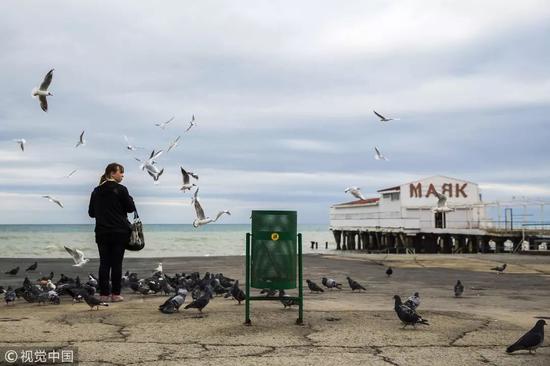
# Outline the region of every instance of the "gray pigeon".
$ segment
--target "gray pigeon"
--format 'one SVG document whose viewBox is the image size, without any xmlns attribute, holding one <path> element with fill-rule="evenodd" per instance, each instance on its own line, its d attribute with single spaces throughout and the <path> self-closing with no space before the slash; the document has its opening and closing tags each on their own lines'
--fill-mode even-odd
<svg viewBox="0 0 550 366">
<path fill-rule="evenodd" d="M 464 291 L 464 287 L 459 279 L 457 282 L 454 287 L 455 298 L 456 297 L 461 297 Z"/>
<path fill-rule="evenodd" d="M 95 296 L 91 296 L 87 294 L 84 294 L 83 296 L 86 303 L 90 306 L 90 310 L 92 310 L 95 306 L 97 311 L 98 309 L 99 311 L 99 306 L 109 306 L 109 304 L 102 302 L 97 298 Z"/>
<path fill-rule="evenodd" d="M 159 307 L 159 311 L 160 311 L 166 314 L 171 314 L 179 311 L 179 309 L 184 302 L 187 294 L 187 290 L 185 289 L 179 289 L 176 295 L 172 296 L 161 305 Z"/>
<path fill-rule="evenodd" d="M 37 263 L 36 261 L 25 270 L 26 272 L 29 271 L 35 271 L 37 268 Z"/>
<path fill-rule="evenodd" d="M 18 272 L 20 267 L 18 266 L 15 268 L 5 272 L 5 274 L 13 275 L 17 275 Z"/>
<path fill-rule="evenodd" d="M 308 287 L 312 293 L 313 292 L 317 293 L 319 292 L 323 292 L 325 291 L 314 282 L 308 279 L 306 279 L 306 280 Z"/>
<path fill-rule="evenodd" d="M 366 292 L 366 289 L 356 281 L 352 279 L 348 276 L 347 278 L 346 276 L 349 285 L 352 290 L 352 292 L 356 290 L 360 290 L 358 291 L 365 290 Z"/>
<path fill-rule="evenodd" d="M 239 281 L 237 280 L 231 290 L 231 294 L 235 300 L 237 300 L 239 305 L 246 299 L 246 295 L 245 294 L 239 287 Z"/>
<path fill-rule="evenodd" d="M 197 308 L 202 314 L 202 311 L 208 304 L 212 296 L 212 294 L 209 287 L 206 287 L 205 292 L 202 296 L 192 302 L 185 307 L 184 309 Z"/>
<path fill-rule="evenodd" d="M 336 288 L 340 290 L 342 289 L 342 284 L 338 283 L 334 279 L 330 278 L 323 277 L 322 280 L 322 284 L 326 287 L 330 289 Z"/>
<path fill-rule="evenodd" d="M 405 301 L 404 305 L 412 309 L 412 310 L 416 310 L 417 306 L 418 308 L 420 304 L 420 299 L 419 294 L 420 293 L 416 292 Z"/>
<path fill-rule="evenodd" d="M 506 349 L 506 353 L 511 353 L 520 350 L 529 350 L 530 354 L 543 344 L 544 340 L 544 327 L 547 323 L 543 320 L 538 320 L 534 327 L 530 330 L 517 341 Z"/>
<path fill-rule="evenodd" d="M 290 296 L 285 294 L 285 291 L 281 289 L 280 291 L 279 289 L 279 297 L 281 302 L 284 306 L 285 310 L 287 307 L 290 308 L 294 305 L 297 306 L 299 305 L 299 300 Z"/>
<path fill-rule="evenodd" d="M 4 295 L 4 298 L 7 306 L 9 303 L 14 302 L 16 298 L 16 292 L 11 288 L 13 287 L 9 286 L 6 291 Z"/>
<path fill-rule="evenodd" d="M 399 318 L 402 322 L 404 324 L 403 329 L 408 325 L 413 325 L 416 329 L 416 324 L 420 324 L 429 325 L 428 321 L 424 319 L 416 313 L 416 311 L 408 307 L 401 302 L 401 298 L 397 295 L 394 296 L 395 302 L 394 309 Z"/>
<path fill-rule="evenodd" d="M 507 266 L 507 264 L 505 263 L 501 266 L 497 266 L 490 269 L 498 272 L 496 273 L 499 274 L 503 273 Z"/>
</svg>

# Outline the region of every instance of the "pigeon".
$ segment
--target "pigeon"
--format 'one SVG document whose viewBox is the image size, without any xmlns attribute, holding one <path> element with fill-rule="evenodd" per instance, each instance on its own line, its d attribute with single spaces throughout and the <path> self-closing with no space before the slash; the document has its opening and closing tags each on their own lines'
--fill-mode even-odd
<svg viewBox="0 0 550 366">
<path fill-rule="evenodd" d="M 23 138 L 19 139 L 14 139 L 13 141 L 19 144 L 21 150 L 24 152 L 24 148 L 26 143 L 26 140 Z"/>
<path fill-rule="evenodd" d="M 171 117 L 170 119 L 164 122 L 154 124 L 156 125 L 154 126 L 157 126 L 164 130 L 167 126 L 169 123 L 173 121 L 175 117 Z"/>
<path fill-rule="evenodd" d="M 299 304 L 299 299 L 297 299 L 285 294 L 285 291 L 281 289 L 280 291 L 279 289 L 279 298 L 281 302 L 284 306 L 284 309 L 288 308 L 286 307 L 290 308 L 294 305 L 298 306 Z"/>
<path fill-rule="evenodd" d="M 454 291 L 455 297 L 461 297 L 464 291 L 464 287 L 459 279 L 457 282 L 454 287 Z"/>
<path fill-rule="evenodd" d="M 517 341 L 513 344 L 506 348 L 506 352 L 511 353 L 520 350 L 528 350 L 530 354 L 543 344 L 544 340 L 544 326 L 548 323 L 541 319 L 536 322 L 535 326 L 524 335 Z"/>
<path fill-rule="evenodd" d="M 339 283 L 338 284 L 336 280 L 329 278 L 323 277 L 322 280 L 322 284 L 326 287 L 330 289 L 336 288 L 340 290 L 342 289 L 342 284 Z"/>
<path fill-rule="evenodd" d="M 418 308 L 420 304 L 420 299 L 419 294 L 420 293 L 416 292 L 405 301 L 404 305 L 407 306 L 413 310 L 416 310 L 417 306 Z"/>
<path fill-rule="evenodd" d="M 347 278 L 349 285 L 352 290 L 352 292 L 356 290 L 360 290 L 358 291 L 365 290 L 366 292 L 366 289 L 356 281 L 352 279 L 348 276 Z"/>
<path fill-rule="evenodd" d="M 77 148 L 81 145 L 85 145 L 86 144 L 86 140 L 83 138 L 85 131 L 83 130 L 80 135 L 79 138 L 79 140 L 75 146 L 75 148 Z"/>
<path fill-rule="evenodd" d="M 380 114 L 374 110 L 373 111 L 376 116 L 380 118 L 380 122 L 388 122 L 394 120 L 399 120 L 399 118 L 387 118 Z"/>
<path fill-rule="evenodd" d="M 65 250 L 72 256 L 75 264 L 72 266 L 79 267 L 80 267 L 87 263 L 90 259 L 85 257 L 84 253 L 81 250 L 77 249 L 73 249 L 66 246 L 64 246 Z"/>
<path fill-rule="evenodd" d="M 184 302 L 187 294 L 188 293 L 186 289 L 182 288 L 177 291 L 176 295 L 173 296 L 166 300 L 163 304 L 159 306 L 159 311 L 160 311 L 167 314 L 171 314 L 175 312 L 179 311 L 179 309 Z"/>
<path fill-rule="evenodd" d="M 349 187 L 343 192 L 348 193 L 352 194 L 355 197 L 362 200 L 365 200 L 365 198 L 362 194 L 359 187 Z"/>
<path fill-rule="evenodd" d="M 312 293 L 313 292 L 317 293 L 319 292 L 323 292 L 325 291 L 314 282 L 308 279 L 306 279 L 306 280 L 308 287 Z"/>
<path fill-rule="evenodd" d="M 237 299 L 239 306 L 246 298 L 245 294 L 239 287 L 239 281 L 237 280 L 233 286 L 231 290 L 231 294 L 236 301 Z"/>
<path fill-rule="evenodd" d="M 375 150 L 375 154 L 374 158 L 377 160 L 382 160 L 387 161 L 388 159 L 382 154 L 380 152 L 376 146 L 374 149 Z"/>
<path fill-rule="evenodd" d="M 205 216 L 204 212 L 198 198 L 198 193 L 199 189 L 198 187 L 195 191 L 192 203 L 195 209 L 197 218 L 193 221 L 192 225 L 196 228 L 200 226 L 205 225 L 212 222 L 216 222 L 223 214 L 231 215 L 230 211 L 227 210 L 221 211 L 220 210 L 214 219 Z"/>
<path fill-rule="evenodd" d="M 48 105 L 46 97 L 49 96 L 53 96 L 53 94 L 47 90 L 52 80 L 53 74 L 54 69 L 51 69 L 46 75 L 41 83 L 40 87 L 32 89 L 32 97 L 38 97 L 40 103 L 41 109 L 46 113 L 48 109 Z"/>
<path fill-rule="evenodd" d="M 49 201 L 58 205 L 62 208 L 64 207 L 62 203 L 63 202 L 61 202 L 53 197 L 49 195 L 44 195 L 41 197 L 48 199 Z"/>
<path fill-rule="evenodd" d="M 389 278 L 393 273 L 393 271 L 391 267 L 388 267 L 388 268 L 385 273 L 386 273 L 387 277 Z"/>
<path fill-rule="evenodd" d="M 5 274 L 12 275 L 17 275 L 18 272 L 20 268 L 18 265 L 17 267 L 12 269 L 5 272 Z"/>
<path fill-rule="evenodd" d="M 260 294 L 265 294 L 266 297 L 274 297 L 277 292 L 276 290 L 267 288 L 266 289 L 262 289 L 260 292 Z"/>
<path fill-rule="evenodd" d="M 399 318 L 404 324 L 404 329 L 408 325 L 416 326 L 416 324 L 420 324 L 429 325 L 428 321 L 419 316 L 416 311 L 401 303 L 401 298 L 397 295 L 394 296 L 395 302 L 394 309 L 397 314 Z"/>
<path fill-rule="evenodd" d="M 176 147 L 178 145 L 181 138 L 181 136 L 179 136 L 173 141 L 172 141 L 167 149 L 167 153 L 168 152 L 172 149 Z"/>
<path fill-rule="evenodd" d="M 16 292 L 11 288 L 13 287 L 9 286 L 6 291 L 4 295 L 4 298 L 7 306 L 8 305 L 16 300 Z"/>
<path fill-rule="evenodd" d="M 493 268 L 490 269 L 498 272 L 497 273 L 497 274 L 501 274 L 506 269 L 507 265 L 505 262 L 502 266 L 497 266 Z"/>
<path fill-rule="evenodd" d="M 184 309 L 196 308 L 197 309 L 202 313 L 202 311 L 208 304 L 212 296 L 209 287 L 206 287 L 205 292 L 204 294 L 186 306 L 185 307 Z"/>
<path fill-rule="evenodd" d="M 432 209 L 433 212 L 447 212 L 454 211 L 454 209 L 452 208 L 447 207 L 447 197 L 439 192 L 435 191 L 435 195 L 436 195 L 438 199 L 437 206 Z"/>
<path fill-rule="evenodd" d="M 189 123 L 189 127 L 187 128 L 185 132 L 188 132 L 195 124 L 195 117 L 193 113 L 192 118 Z"/>
<path fill-rule="evenodd" d="M 73 175 L 79 170 L 75 169 L 69 173 L 66 177 L 67 178 L 71 178 L 72 176 Z"/>
<path fill-rule="evenodd" d="M 92 310 L 95 306 L 97 311 L 98 309 L 99 311 L 99 306 L 109 306 L 109 304 L 104 302 L 101 302 L 97 297 L 88 295 L 89 294 L 85 294 L 81 297 L 83 297 L 86 303 L 90 306 L 90 310 Z"/>
<path fill-rule="evenodd" d="M 187 190 L 191 190 L 192 186 L 193 187 L 197 185 L 194 183 L 190 183 L 190 176 L 191 176 L 196 179 L 198 179 L 198 176 L 191 172 L 187 172 L 184 168 L 180 166 L 181 171 L 183 180 L 183 186 L 179 189 L 183 191 Z"/>
</svg>

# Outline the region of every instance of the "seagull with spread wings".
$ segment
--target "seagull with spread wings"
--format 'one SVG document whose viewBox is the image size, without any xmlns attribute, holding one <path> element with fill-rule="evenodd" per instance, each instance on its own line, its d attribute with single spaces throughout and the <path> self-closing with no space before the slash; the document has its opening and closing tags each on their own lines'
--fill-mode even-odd
<svg viewBox="0 0 550 366">
<path fill-rule="evenodd" d="M 377 147 L 375 147 L 374 150 L 375 150 L 375 154 L 374 158 L 377 160 L 382 160 L 387 161 L 388 159 L 381 153 Z"/>
<path fill-rule="evenodd" d="M 447 207 L 447 197 L 441 193 L 435 191 L 435 194 L 438 199 L 437 206 L 432 209 L 433 212 L 450 212 L 455 210 L 452 208 Z"/>
<path fill-rule="evenodd" d="M 349 187 L 343 192 L 352 194 L 353 196 L 359 199 L 364 200 L 366 199 L 362 194 L 359 187 Z"/>
<path fill-rule="evenodd" d="M 73 249 L 66 246 L 64 246 L 65 250 L 71 255 L 75 263 L 73 266 L 78 267 L 80 267 L 87 263 L 90 259 L 85 257 L 84 253 L 81 250 L 77 249 Z"/>
<path fill-rule="evenodd" d="M 399 120 L 399 118 L 389 118 L 385 117 L 374 110 L 373 109 L 374 114 L 378 117 L 380 118 L 380 122 L 388 122 L 394 120 Z"/>
<path fill-rule="evenodd" d="M 196 122 L 195 124 L 195 117 L 193 113 L 192 118 L 189 123 L 189 127 L 187 128 L 185 132 L 188 132 L 194 125 L 195 127 Z"/>
<path fill-rule="evenodd" d="M 83 130 L 80 135 L 79 138 L 79 140 L 75 146 L 75 148 L 77 148 L 81 145 L 85 145 L 86 143 L 86 141 L 83 136 L 84 136 L 85 131 Z"/>
<path fill-rule="evenodd" d="M 171 117 L 170 119 L 164 122 L 154 124 L 156 125 L 154 126 L 157 126 L 164 130 L 167 126 L 169 123 L 173 121 L 175 117 Z"/>
<path fill-rule="evenodd" d="M 49 201 L 58 205 L 62 208 L 64 207 L 62 203 L 58 200 L 49 195 L 44 195 L 41 197 L 48 199 Z"/>
<path fill-rule="evenodd" d="M 53 74 L 54 69 L 51 69 L 46 75 L 43 80 L 39 87 L 35 87 L 32 91 L 32 97 L 38 97 L 40 103 L 41 109 L 45 112 L 47 112 L 48 108 L 47 96 L 53 96 L 53 94 L 47 90 L 52 80 Z"/>
<path fill-rule="evenodd" d="M 214 219 L 205 216 L 203 209 L 200 204 L 198 197 L 199 188 L 197 188 L 195 192 L 192 201 L 192 205 L 193 203 L 195 209 L 197 218 L 192 223 L 195 228 L 197 228 L 200 226 L 205 225 L 212 222 L 215 222 L 224 214 L 232 215 L 228 210 L 219 211 Z"/>
<path fill-rule="evenodd" d="M 197 185 L 194 183 L 190 183 L 190 176 L 194 177 L 192 178 L 198 179 L 198 175 L 197 175 L 192 172 L 188 172 L 182 167 L 180 167 L 182 175 L 183 183 L 182 187 L 179 189 L 183 191 L 187 190 L 191 190 L 192 187 Z"/>
<path fill-rule="evenodd" d="M 14 139 L 13 141 L 19 144 L 21 150 L 24 152 L 24 147 L 26 143 L 26 140 L 23 138 L 19 139 Z"/>
</svg>

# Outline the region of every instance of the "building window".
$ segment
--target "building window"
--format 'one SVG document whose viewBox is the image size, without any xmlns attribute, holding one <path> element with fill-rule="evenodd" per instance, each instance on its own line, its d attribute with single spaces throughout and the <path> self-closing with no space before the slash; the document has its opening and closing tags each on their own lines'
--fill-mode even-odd
<svg viewBox="0 0 550 366">
<path fill-rule="evenodd" d="M 436 212 L 435 215 L 435 228 L 446 228 L 446 216 L 445 212 Z"/>
<path fill-rule="evenodd" d="M 390 199 L 391 201 L 395 201 L 400 199 L 400 194 L 399 192 L 396 192 L 392 193 L 385 193 L 382 195 L 384 199 Z"/>
</svg>

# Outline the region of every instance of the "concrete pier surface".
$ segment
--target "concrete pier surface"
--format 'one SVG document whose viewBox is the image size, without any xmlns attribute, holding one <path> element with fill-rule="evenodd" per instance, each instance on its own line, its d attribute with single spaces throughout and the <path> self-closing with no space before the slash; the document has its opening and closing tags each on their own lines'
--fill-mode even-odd
<svg viewBox="0 0 550 366">
<path fill-rule="evenodd" d="M 285 309 L 280 302 L 252 302 L 252 326 L 244 325 L 244 307 L 233 300 L 215 297 L 200 316 L 196 309 L 183 310 L 173 315 L 160 314 L 158 307 L 167 297 L 159 295 L 137 295 L 126 289 L 124 294 L 126 301 L 91 311 L 85 303 L 74 304 L 65 296 L 60 305 L 29 304 L 20 298 L 11 306 L 0 304 L 0 350 L 74 347 L 80 365 L 254 365 L 258 364 L 295 365 L 550 365 L 548 341 L 532 355 L 526 352 L 507 355 L 505 349 L 533 326 L 540 317 L 550 319 L 550 261 L 549 257 L 507 255 L 379 255 L 339 252 L 331 255 L 304 255 L 304 279 L 310 279 L 321 285 L 321 277 L 332 277 L 343 284 L 343 290 L 327 290 L 320 294 L 313 294 L 305 287 L 305 325 L 295 325 L 297 309 Z M 125 260 L 124 268 L 146 278 L 161 260 L 166 273 L 200 271 L 220 272 L 244 282 L 244 257 L 195 257 L 191 258 L 134 258 Z M 393 309 L 395 293 L 405 298 L 418 291 L 422 302 L 417 313 L 429 320 L 430 325 L 403 329 Z M 30 280 L 54 270 L 56 281 L 60 273 L 83 278 L 90 272 L 97 273 L 98 261 L 93 260 L 82 268 L 72 267 L 70 259 L 43 259 L 35 273 L 28 273 Z M 0 286 L 20 285 L 25 275 L 9 276 L 3 272 L 18 265 L 23 269 L 35 259 L 0 258 Z M 347 286 L 346 275 L 366 286 L 367 292 L 353 293 Z M 453 287 L 459 278 L 466 287 L 462 298 L 454 298 Z M 497 274 L 489 268 L 506 262 L 509 266 L 503 274 Z M 388 265 L 395 271 L 389 279 L 384 272 Z"/>
</svg>

